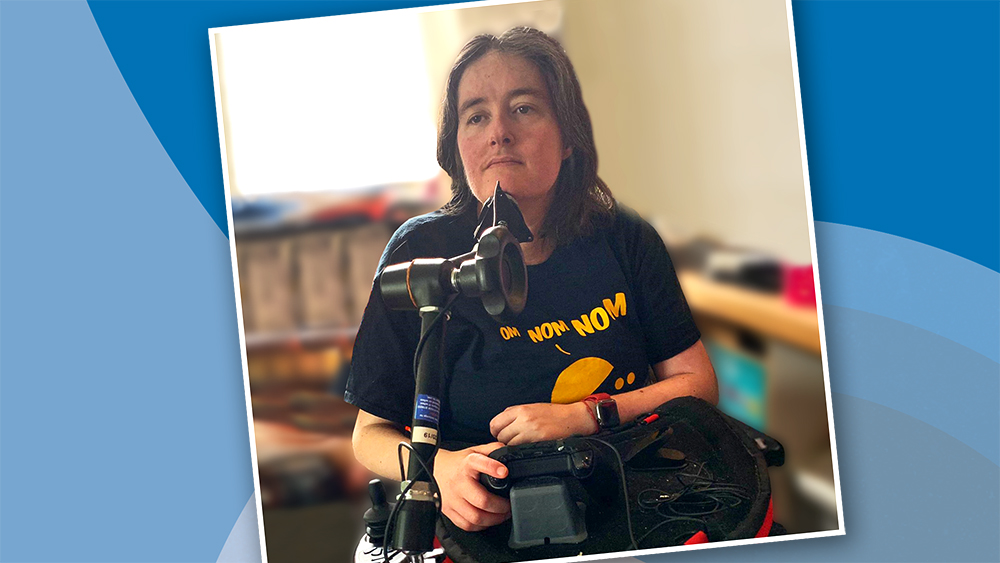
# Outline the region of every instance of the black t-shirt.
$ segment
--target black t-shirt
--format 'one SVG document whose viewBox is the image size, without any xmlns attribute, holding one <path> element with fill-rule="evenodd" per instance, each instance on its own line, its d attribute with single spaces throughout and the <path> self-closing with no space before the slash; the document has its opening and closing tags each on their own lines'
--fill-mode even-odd
<svg viewBox="0 0 1000 563">
<path fill-rule="evenodd" d="M 571 403 L 597 392 L 616 394 L 646 385 L 650 367 L 687 349 L 700 339 L 664 244 L 650 225 L 620 205 L 614 221 L 589 236 L 556 248 L 546 262 L 528 267 L 528 296 L 525 311 L 500 323 L 488 314 L 478 299 L 460 297 L 454 302 L 446 333 L 445 358 L 451 369 L 441 411 L 441 433 L 444 447 L 453 448 L 495 441 L 488 430 L 491 419 L 510 405 L 545 402 Z M 384 305 L 376 278 L 355 345 L 345 399 L 368 413 L 405 425 L 411 424 L 414 398 L 413 356 L 419 336 L 420 321 L 416 311 L 391 311 Z M 378 268 L 420 257 L 450 258 L 468 252 L 475 245 L 476 214 L 450 216 L 435 212 L 409 220 L 391 238 Z"/>
</svg>

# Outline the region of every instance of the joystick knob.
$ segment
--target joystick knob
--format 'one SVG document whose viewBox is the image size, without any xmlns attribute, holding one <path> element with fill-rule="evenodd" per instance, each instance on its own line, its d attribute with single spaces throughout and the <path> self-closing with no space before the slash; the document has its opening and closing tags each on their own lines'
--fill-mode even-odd
<svg viewBox="0 0 1000 563">
<path fill-rule="evenodd" d="M 366 527 L 366 533 L 369 537 L 371 542 L 376 545 L 381 545 L 392 508 L 391 504 L 387 502 L 384 487 L 379 479 L 372 479 L 368 485 L 368 493 L 373 507 L 366 511 L 363 517 Z"/>
<path fill-rule="evenodd" d="M 480 483 L 490 492 L 494 494 L 501 494 L 507 491 L 509 487 L 509 482 L 507 478 L 497 478 L 481 472 L 480 477 Z"/>
</svg>

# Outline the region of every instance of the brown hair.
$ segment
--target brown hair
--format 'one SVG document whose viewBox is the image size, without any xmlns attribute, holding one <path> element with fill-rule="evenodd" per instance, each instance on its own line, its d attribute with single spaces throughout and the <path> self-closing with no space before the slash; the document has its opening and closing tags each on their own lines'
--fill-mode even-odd
<svg viewBox="0 0 1000 563">
<path fill-rule="evenodd" d="M 463 47 L 448 77 L 438 136 L 437 155 L 438 163 L 452 179 L 452 199 L 444 208 L 445 213 L 456 214 L 463 213 L 476 204 L 476 199 L 467 183 L 458 147 L 458 87 L 465 70 L 478 59 L 493 51 L 522 57 L 535 65 L 545 81 L 564 145 L 573 149 L 571 155 L 563 161 L 555 184 L 552 202 L 538 236 L 551 237 L 556 244 L 563 244 L 591 233 L 596 222 L 614 214 L 614 202 L 610 189 L 597 175 L 597 155 L 589 113 L 583 102 L 581 88 L 571 62 L 560 44 L 541 31 L 526 27 L 516 27 L 498 37 L 488 34 L 476 36 Z"/>
</svg>

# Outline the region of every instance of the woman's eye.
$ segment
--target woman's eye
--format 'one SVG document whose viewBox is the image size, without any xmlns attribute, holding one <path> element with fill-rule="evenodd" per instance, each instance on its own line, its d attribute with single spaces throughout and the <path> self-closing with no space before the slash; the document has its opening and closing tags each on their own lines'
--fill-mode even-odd
<svg viewBox="0 0 1000 563">
<path fill-rule="evenodd" d="M 520 106 L 515 109 L 515 112 L 523 115 L 529 113 L 533 110 L 528 106 Z"/>
<path fill-rule="evenodd" d="M 469 118 L 468 123 L 471 124 L 477 124 L 481 123 L 483 119 L 483 115 L 474 115 Z"/>
</svg>

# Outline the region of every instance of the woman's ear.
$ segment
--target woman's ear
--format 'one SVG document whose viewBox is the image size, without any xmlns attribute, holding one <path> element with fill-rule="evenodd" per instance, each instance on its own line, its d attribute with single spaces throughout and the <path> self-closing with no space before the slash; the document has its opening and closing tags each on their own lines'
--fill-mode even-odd
<svg viewBox="0 0 1000 563">
<path fill-rule="evenodd" d="M 564 150 L 562 160 L 564 160 L 568 158 L 572 155 L 572 150 L 573 150 L 571 146 L 568 146 L 564 148 Z"/>
</svg>

